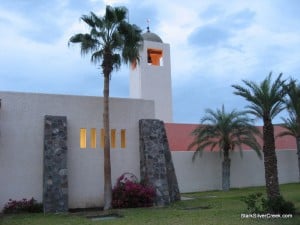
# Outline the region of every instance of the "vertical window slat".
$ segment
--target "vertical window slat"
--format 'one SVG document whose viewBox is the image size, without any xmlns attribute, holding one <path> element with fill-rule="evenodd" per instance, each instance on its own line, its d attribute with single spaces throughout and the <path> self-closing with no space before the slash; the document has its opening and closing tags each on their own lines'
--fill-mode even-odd
<svg viewBox="0 0 300 225">
<path fill-rule="evenodd" d="M 85 149 L 86 147 L 86 132 L 87 134 L 86 128 L 80 128 L 80 148 Z"/>
<path fill-rule="evenodd" d="M 111 129 L 111 138 L 110 136 L 111 144 L 111 148 L 116 148 L 116 129 Z"/>
<path fill-rule="evenodd" d="M 103 150 L 104 148 L 104 141 L 105 143 L 104 136 L 104 132 L 105 132 L 103 128 L 102 128 L 100 133 L 101 137 L 100 138 L 101 142 L 100 145 Z"/>
<path fill-rule="evenodd" d="M 91 128 L 90 133 L 90 147 L 94 149 L 96 148 L 97 136 L 96 128 Z"/>
<path fill-rule="evenodd" d="M 121 129 L 121 148 L 126 148 L 126 130 L 125 129 Z"/>
</svg>

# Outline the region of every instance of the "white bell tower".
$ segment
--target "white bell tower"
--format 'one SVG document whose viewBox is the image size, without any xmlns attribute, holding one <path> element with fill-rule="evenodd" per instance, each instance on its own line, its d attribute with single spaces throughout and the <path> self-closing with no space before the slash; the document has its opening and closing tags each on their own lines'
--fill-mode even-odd
<svg viewBox="0 0 300 225">
<path fill-rule="evenodd" d="M 140 50 L 140 62 L 136 65 L 131 67 L 130 72 L 130 97 L 143 99 L 154 100 L 155 106 L 155 114 L 156 118 L 164 121 L 165 122 L 172 122 L 172 98 L 171 75 L 170 52 L 170 45 L 162 42 L 161 38 L 157 35 L 151 32 L 150 33 L 149 26 L 146 33 L 142 34 L 144 40 L 143 45 Z"/>
</svg>

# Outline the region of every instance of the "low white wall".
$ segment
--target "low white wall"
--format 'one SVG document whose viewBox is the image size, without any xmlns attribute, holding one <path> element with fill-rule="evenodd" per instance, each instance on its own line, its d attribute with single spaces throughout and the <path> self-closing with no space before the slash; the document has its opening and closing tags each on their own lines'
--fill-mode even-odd
<svg viewBox="0 0 300 225">
<path fill-rule="evenodd" d="M 183 151 L 172 152 L 172 157 L 179 185 L 180 193 L 189 192 L 194 192 L 208 190 L 212 190 L 219 189 L 221 180 L 221 158 L 219 157 L 219 153 L 213 152 L 208 153 L 204 152 L 201 158 L 197 157 L 192 161 L 193 152 Z"/>
<path fill-rule="evenodd" d="M 171 153 L 179 185 L 180 192 L 183 193 L 210 190 L 221 190 L 222 186 L 222 159 L 218 152 L 203 152 L 202 157 L 197 156 L 192 162 L 193 152 L 185 151 L 176 151 Z M 232 152 L 230 155 L 231 161 L 230 176 L 231 187 L 234 188 L 256 186 L 261 186 L 265 185 L 264 170 L 264 164 L 263 159 L 259 159 L 254 151 L 244 151 L 242 158 L 239 152 Z M 278 170 L 279 182 L 282 183 L 298 182 L 298 166 L 296 150 L 281 150 L 276 151 L 278 163 Z"/>
<path fill-rule="evenodd" d="M 0 99 L 2 99 L 2 105 L 0 112 L 0 210 L 10 198 L 15 199 L 29 198 L 33 197 L 42 202 L 43 184 L 43 149 L 44 115 L 50 115 L 67 116 L 68 130 L 68 160 L 69 204 L 70 208 L 101 206 L 103 202 L 103 151 L 100 147 L 100 128 L 102 128 L 102 97 L 94 97 L 20 93 L 8 92 L 0 92 Z M 110 98 L 110 109 L 111 129 L 117 129 L 117 148 L 111 150 L 112 172 L 112 183 L 124 172 L 131 172 L 139 176 L 139 149 L 138 120 L 143 118 L 154 118 L 154 102 L 148 100 Z M 89 133 L 89 128 L 97 128 L 97 149 L 80 149 L 79 142 L 79 134 L 80 128 L 87 128 Z M 120 148 L 120 129 L 126 129 L 126 148 Z M 87 143 L 89 144 L 89 137 Z"/>
</svg>

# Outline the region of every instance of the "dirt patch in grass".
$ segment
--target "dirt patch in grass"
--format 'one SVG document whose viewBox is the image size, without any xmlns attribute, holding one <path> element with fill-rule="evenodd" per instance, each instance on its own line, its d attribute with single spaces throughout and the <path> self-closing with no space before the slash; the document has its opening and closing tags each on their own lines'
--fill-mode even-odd
<svg viewBox="0 0 300 225">
<path fill-rule="evenodd" d="M 108 220 L 120 218 L 124 217 L 123 215 L 118 212 L 118 210 L 114 209 L 104 211 L 103 208 L 79 208 L 77 209 L 70 209 L 69 212 L 72 215 L 74 215 L 87 218 L 92 220 L 95 221 Z"/>
<path fill-rule="evenodd" d="M 210 206 L 197 206 L 193 207 L 186 207 L 181 209 L 186 210 L 196 210 L 201 209 L 202 210 L 209 209 L 213 208 Z"/>
<path fill-rule="evenodd" d="M 123 218 L 123 215 L 118 214 L 114 213 L 109 214 L 99 215 L 88 216 L 85 218 L 91 219 L 93 221 L 111 220 L 121 218 Z"/>
</svg>

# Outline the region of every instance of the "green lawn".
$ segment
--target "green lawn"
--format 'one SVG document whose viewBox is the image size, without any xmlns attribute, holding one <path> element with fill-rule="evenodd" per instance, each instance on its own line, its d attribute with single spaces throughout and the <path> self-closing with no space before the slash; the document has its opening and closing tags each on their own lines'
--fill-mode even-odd
<svg viewBox="0 0 300 225">
<path fill-rule="evenodd" d="M 300 184 L 288 184 L 286 185 L 281 185 L 281 192 L 286 200 L 294 202 L 297 210 L 297 215 L 292 218 L 286 219 L 241 219 L 241 213 L 247 213 L 245 204 L 239 200 L 243 196 L 257 192 L 265 192 L 264 187 L 237 189 L 232 189 L 226 193 L 219 191 L 201 192 L 181 195 L 187 197 L 192 197 L 193 199 L 178 202 L 168 207 L 162 208 L 142 208 L 132 209 L 112 210 L 112 213 L 118 213 L 124 217 L 112 220 L 100 221 L 92 221 L 88 219 L 82 214 L 32 214 L 6 215 L 1 218 L 0 224 L 3 225 L 98 225 L 102 224 L 125 225 L 209 225 L 253 225 L 257 224 L 268 225 L 300 225 Z"/>
</svg>

